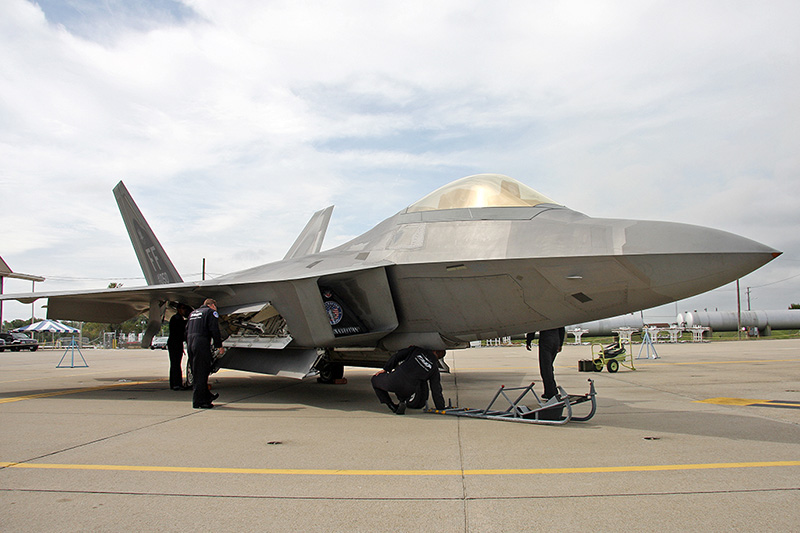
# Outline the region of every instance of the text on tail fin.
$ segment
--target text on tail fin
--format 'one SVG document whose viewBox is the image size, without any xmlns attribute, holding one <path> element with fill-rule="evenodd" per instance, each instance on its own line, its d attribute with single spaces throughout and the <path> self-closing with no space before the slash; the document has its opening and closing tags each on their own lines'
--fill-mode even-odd
<svg viewBox="0 0 800 533">
<path fill-rule="evenodd" d="M 113 190 L 121 214 L 141 267 L 148 285 L 156 285 L 172 283 L 179 283 L 183 281 L 122 181 L 120 181 Z"/>
</svg>

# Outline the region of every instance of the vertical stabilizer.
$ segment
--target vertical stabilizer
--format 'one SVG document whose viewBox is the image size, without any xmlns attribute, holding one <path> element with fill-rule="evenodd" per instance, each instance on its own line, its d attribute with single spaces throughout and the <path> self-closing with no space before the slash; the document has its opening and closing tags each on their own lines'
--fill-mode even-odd
<svg viewBox="0 0 800 533">
<path fill-rule="evenodd" d="M 154 285 L 183 282 L 181 278 L 131 196 L 121 180 L 113 190 L 117 202 L 124 222 L 148 285 Z"/>
<path fill-rule="evenodd" d="M 319 252 L 329 223 L 334 206 L 330 206 L 317 212 L 313 215 L 284 258 L 285 260 L 312 254 Z"/>
</svg>

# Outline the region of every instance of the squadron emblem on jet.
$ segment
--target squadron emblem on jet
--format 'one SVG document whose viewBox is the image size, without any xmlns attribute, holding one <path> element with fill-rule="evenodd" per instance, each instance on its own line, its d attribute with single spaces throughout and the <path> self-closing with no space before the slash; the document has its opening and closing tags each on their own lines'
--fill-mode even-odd
<svg viewBox="0 0 800 533">
<path fill-rule="evenodd" d="M 343 309 L 337 302 L 330 300 L 325 301 L 325 307 L 329 317 L 330 323 L 333 326 L 338 324 L 342 319 L 344 315 Z"/>
</svg>

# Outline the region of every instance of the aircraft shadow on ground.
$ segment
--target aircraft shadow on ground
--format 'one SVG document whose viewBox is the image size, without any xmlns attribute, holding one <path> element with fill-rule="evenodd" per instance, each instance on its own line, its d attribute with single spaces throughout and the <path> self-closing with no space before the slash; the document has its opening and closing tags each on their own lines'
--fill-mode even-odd
<svg viewBox="0 0 800 533">
<path fill-rule="evenodd" d="M 213 391 L 220 392 L 219 407 L 252 411 L 301 410 L 312 408 L 343 412 L 385 412 L 384 406 L 379 404 L 370 383 L 371 372 L 353 372 L 345 385 L 319 384 L 314 377 L 301 380 L 256 374 L 229 376 L 213 374 L 210 379 Z M 755 416 L 687 411 L 665 411 L 639 408 L 635 403 L 628 403 L 598 395 L 598 409 L 594 419 L 585 423 L 573 423 L 566 426 L 575 430 L 609 428 L 636 430 L 668 440 L 670 435 L 690 435 L 730 439 L 793 444 L 800 441 L 800 428 L 793 424 Z M 190 402 L 192 391 L 170 391 L 167 382 L 135 383 L 163 379 L 151 376 L 127 376 L 124 383 L 118 378 L 98 378 L 95 382 L 120 385 L 82 391 L 78 387 L 16 391 L 0 394 L 0 399 L 48 394 L 60 400 L 183 401 Z M 468 371 L 443 376 L 444 397 L 471 407 L 484 407 L 492 398 L 501 384 L 511 387 L 526 386 L 519 371 L 499 372 Z M 588 389 L 567 391 L 577 394 L 587 393 Z M 90 389 L 95 385 L 88 383 L 84 387 Z M 576 415 L 584 414 L 582 409 Z"/>
<path fill-rule="evenodd" d="M 240 408 L 250 410 L 300 410 L 308 408 L 327 409 L 341 411 L 383 411 L 369 383 L 369 376 L 362 375 L 349 379 L 346 385 L 318 384 L 315 377 L 302 380 L 255 374 L 246 376 L 220 376 L 213 374 L 209 380 L 213 391 L 221 394 L 216 403 L 219 408 Z M 152 401 L 159 402 L 182 401 L 191 402 L 192 390 L 174 391 L 170 389 L 167 381 L 155 376 L 133 376 L 124 378 L 100 378 L 78 387 L 20 390 L 0 393 L 0 399 L 45 396 L 41 399 L 120 401 Z"/>
</svg>

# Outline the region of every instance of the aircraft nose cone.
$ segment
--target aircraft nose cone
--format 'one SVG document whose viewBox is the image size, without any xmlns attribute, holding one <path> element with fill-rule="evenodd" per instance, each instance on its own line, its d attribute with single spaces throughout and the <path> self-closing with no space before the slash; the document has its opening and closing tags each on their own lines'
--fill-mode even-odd
<svg viewBox="0 0 800 533">
<path fill-rule="evenodd" d="M 729 232 L 700 226 L 686 224 L 665 222 L 639 221 L 625 229 L 626 240 L 622 252 L 626 254 L 647 253 L 703 253 L 748 254 L 764 255 L 766 259 L 765 263 L 783 253 L 758 242 Z"/>
<path fill-rule="evenodd" d="M 639 221 L 625 229 L 625 243 L 622 247 L 623 255 L 634 263 L 650 280 L 652 287 L 676 299 L 705 292 L 735 280 L 757 269 L 779 256 L 782 252 L 750 239 L 724 231 L 698 226 L 675 223 Z"/>
</svg>

